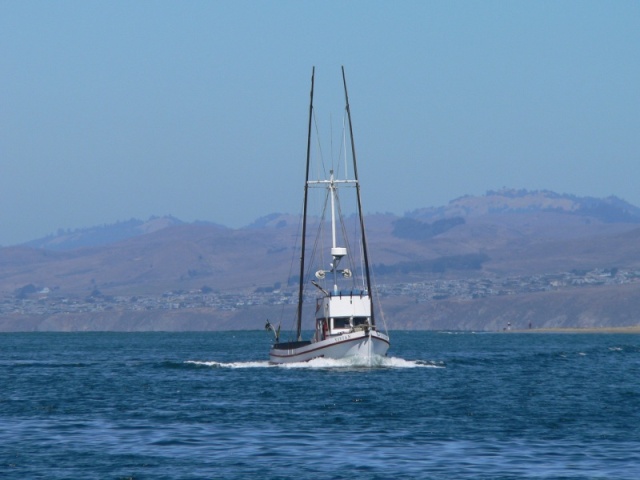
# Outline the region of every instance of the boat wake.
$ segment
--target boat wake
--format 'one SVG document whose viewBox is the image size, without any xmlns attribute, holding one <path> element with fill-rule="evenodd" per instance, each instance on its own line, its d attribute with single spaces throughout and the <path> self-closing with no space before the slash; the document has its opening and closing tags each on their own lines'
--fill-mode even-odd
<svg viewBox="0 0 640 480">
<path fill-rule="evenodd" d="M 305 369 L 375 369 L 379 368 L 386 369 L 434 368 L 445 368 L 444 362 L 438 362 L 419 360 L 407 360 L 396 357 L 375 357 L 371 359 L 356 357 L 339 359 L 318 358 L 305 362 L 301 362 L 281 364 L 273 364 L 266 361 L 233 362 L 199 361 L 187 361 L 184 363 L 200 366 L 215 368 L 228 368 L 232 369 L 255 368 Z"/>
</svg>

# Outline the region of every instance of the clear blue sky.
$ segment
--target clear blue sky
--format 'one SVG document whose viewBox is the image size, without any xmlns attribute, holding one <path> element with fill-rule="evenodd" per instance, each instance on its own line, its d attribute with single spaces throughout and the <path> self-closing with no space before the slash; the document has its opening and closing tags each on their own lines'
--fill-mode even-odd
<svg viewBox="0 0 640 480">
<path fill-rule="evenodd" d="M 186 221 L 207 220 L 238 228 L 272 212 L 298 213 L 302 194 L 310 75 L 315 64 L 317 116 L 339 124 L 343 108 L 340 66 L 346 67 L 365 211 L 402 213 L 421 207 L 444 205 L 456 197 L 504 187 L 539 189 L 590 196 L 616 195 L 640 206 L 640 2 L 634 1 L 393 1 L 28 1 L 0 1 L 0 245 L 11 245 L 68 228 L 72 229 L 168 213 Z"/>
</svg>

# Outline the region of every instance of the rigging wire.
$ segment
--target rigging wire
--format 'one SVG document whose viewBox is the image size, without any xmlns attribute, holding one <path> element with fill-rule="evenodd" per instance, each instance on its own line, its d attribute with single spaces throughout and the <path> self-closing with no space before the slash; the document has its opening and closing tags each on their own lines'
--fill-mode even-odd
<svg viewBox="0 0 640 480">
<path fill-rule="evenodd" d="M 346 130 L 346 119 L 347 117 L 346 112 L 346 108 L 343 116 L 342 139 L 341 151 L 343 151 L 344 164 L 345 170 L 344 174 L 346 179 L 348 177 L 348 160 L 347 153 Z"/>
<path fill-rule="evenodd" d="M 330 112 L 329 119 L 329 123 L 330 143 L 331 165 L 331 171 L 335 170 L 334 150 L 333 141 L 333 122 L 331 113 Z"/>
<path fill-rule="evenodd" d="M 336 195 L 336 204 L 338 211 L 338 218 L 340 219 L 340 223 L 344 245 L 347 250 L 347 252 L 351 252 L 351 250 L 349 238 L 344 217 L 343 217 L 342 213 L 340 200 L 338 195 Z M 348 259 L 349 266 L 353 274 L 351 280 L 352 289 L 354 289 L 356 284 L 356 275 L 355 265 L 353 261 L 352 255 L 347 255 Z"/>
<path fill-rule="evenodd" d="M 383 308 L 382 303 L 380 300 L 380 295 L 374 269 L 370 267 L 370 271 L 372 278 L 372 289 L 376 291 L 369 294 L 372 295 L 372 299 L 375 299 L 375 305 L 377 306 L 381 316 L 385 334 L 388 334 L 388 328 L 386 323 L 386 319 Z"/>
<path fill-rule="evenodd" d="M 311 278 L 312 273 L 319 265 L 324 265 L 326 259 L 322 258 L 317 262 L 318 251 L 321 257 L 326 250 L 323 244 L 325 235 L 324 234 L 324 228 L 330 195 L 326 194 L 320 221 L 309 260 L 307 270 L 305 273 L 304 283 L 306 286 L 308 278 Z"/>
<path fill-rule="evenodd" d="M 301 226 L 303 219 L 303 200 L 300 208 L 300 212 L 298 216 L 298 223 L 294 240 L 294 246 L 292 252 L 288 275 L 287 276 L 286 286 L 289 287 L 295 264 L 297 258 L 299 259 L 301 251 L 301 245 L 299 244 L 301 237 Z M 288 304 L 283 302 L 280 312 L 280 324 L 281 326 L 284 318 L 285 309 Z M 290 338 L 294 338 L 295 320 L 295 311 L 294 313 L 294 320 L 291 324 L 289 332 Z"/>
<path fill-rule="evenodd" d="M 322 145 L 320 141 L 320 136 L 318 124 L 315 112 L 315 108 L 313 111 L 313 121 L 316 133 L 316 139 L 317 145 L 320 161 L 316 163 L 316 168 L 321 168 L 323 172 L 316 172 L 316 178 L 326 178 L 326 170 L 322 148 Z"/>
</svg>

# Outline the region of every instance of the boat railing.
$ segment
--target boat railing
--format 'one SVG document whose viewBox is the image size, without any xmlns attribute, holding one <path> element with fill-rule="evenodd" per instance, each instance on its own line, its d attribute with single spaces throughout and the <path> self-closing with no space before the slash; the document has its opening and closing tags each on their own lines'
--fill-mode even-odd
<svg viewBox="0 0 640 480">
<path fill-rule="evenodd" d="M 348 297 L 359 296 L 357 297 L 363 298 L 364 296 L 368 296 L 368 292 L 365 290 L 340 290 L 336 292 L 329 292 L 329 296 L 332 297 L 338 297 L 342 298 L 343 296 Z"/>
</svg>

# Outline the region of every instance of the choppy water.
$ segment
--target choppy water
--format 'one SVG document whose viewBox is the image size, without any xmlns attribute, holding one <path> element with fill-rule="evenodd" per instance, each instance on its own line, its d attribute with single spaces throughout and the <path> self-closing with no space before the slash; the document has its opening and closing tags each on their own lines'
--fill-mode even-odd
<svg viewBox="0 0 640 480">
<path fill-rule="evenodd" d="M 373 367 L 325 361 L 283 367 L 267 365 L 269 339 L 264 331 L 212 333 L 73 333 L 0 334 L 0 479 L 356 479 L 507 479 L 511 478 L 614 479 L 640 479 L 640 335 L 473 334 L 469 333 L 393 332 L 390 356 Z"/>
</svg>

